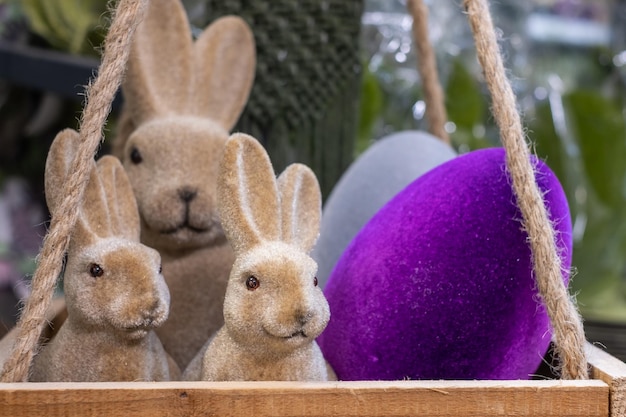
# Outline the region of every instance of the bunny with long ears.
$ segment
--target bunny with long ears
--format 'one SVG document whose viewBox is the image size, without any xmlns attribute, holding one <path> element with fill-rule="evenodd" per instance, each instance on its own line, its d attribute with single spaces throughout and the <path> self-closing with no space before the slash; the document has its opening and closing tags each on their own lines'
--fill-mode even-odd
<svg viewBox="0 0 626 417">
<path fill-rule="evenodd" d="M 105 156 L 93 165 L 78 219 L 71 235 L 64 273 L 64 289 L 68 316 L 56 335 L 34 359 L 31 381 L 151 381 L 168 380 L 179 377 L 180 371 L 175 363 L 169 359 L 154 330 L 168 318 L 170 294 L 161 271 L 161 258 L 157 251 L 139 243 L 140 223 L 133 192 L 119 160 L 111 156 Z M 46 200 L 53 217 L 61 214 L 56 212 L 62 196 L 62 186 L 68 175 L 68 169 L 78 147 L 78 132 L 68 129 L 59 133 L 51 146 L 46 163 L 45 182 Z"/>
<path fill-rule="evenodd" d="M 292 164 L 276 179 L 269 157 L 262 146 L 253 138 L 244 134 L 234 134 L 227 142 L 218 180 L 218 198 L 223 228 L 235 252 L 236 258 L 229 278 L 224 307 L 225 324 L 209 342 L 201 364 L 201 380 L 326 380 L 334 378 L 334 373 L 328 368 L 315 339 L 325 328 L 330 317 L 328 304 L 316 281 L 317 264 L 308 255 L 319 234 L 321 211 L 321 195 L 316 177 L 309 168 L 301 164 Z M 197 371 L 191 368 L 184 376 L 193 378 Z"/>
<path fill-rule="evenodd" d="M 252 32 L 243 20 L 233 16 L 217 19 L 193 42 L 185 11 L 178 0 L 152 0 L 144 21 L 138 26 L 123 88 L 125 103 L 121 126 L 114 147 L 126 170 L 136 196 L 141 218 L 141 241 L 158 250 L 163 258 L 163 271 L 172 295 L 170 319 L 158 332 L 166 349 L 183 369 L 203 344 L 223 323 L 222 310 L 227 278 L 234 258 L 232 251 L 224 236 L 217 213 L 216 181 L 219 159 L 229 133 L 244 107 L 253 82 L 255 67 L 255 46 Z"/>
</svg>

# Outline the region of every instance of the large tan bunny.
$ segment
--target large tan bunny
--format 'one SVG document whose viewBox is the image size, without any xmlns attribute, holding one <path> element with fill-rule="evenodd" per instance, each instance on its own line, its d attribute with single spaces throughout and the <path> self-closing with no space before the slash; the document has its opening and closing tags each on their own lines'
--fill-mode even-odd
<svg viewBox="0 0 626 417">
<path fill-rule="evenodd" d="M 225 324 L 209 342 L 201 360 L 196 357 L 184 374 L 184 379 L 221 380 L 328 380 L 336 377 L 327 365 L 315 339 L 325 328 L 330 317 L 329 306 L 321 290 L 317 285 L 317 263 L 308 255 L 319 234 L 321 211 L 321 195 L 316 177 L 309 168 L 301 164 L 292 164 L 276 179 L 269 157 L 262 146 L 253 138 L 244 134 L 234 134 L 227 143 L 221 167 L 218 188 L 220 212 L 225 232 L 234 249 L 236 257 L 229 279 L 224 307 Z"/>
<path fill-rule="evenodd" d="M 145 19 L 137 30 L 123 88 L 125 103 L 122 125 L 114 146 L 126 170 L 136 196 L 141 218 L 141 242 L 157 249 L 163 258 L 163 272 L 171 293 L 171 319 L 157 331 L 166 349 L 183 369 L 206 340 L 223 324 L 222 309 L 227 278 L 233 261 L 233 253 L 223 234 L 217 212 L 216 182 L 218 163 L 225 143 L 245 104 L 253 82 L 255 67 L 255 47 L 252 33 L 243 20 L 236 17 L 226 17 L 216 20 L 193 42 L 185 11 L 178 0 L 152 0 Z"/>
<path fill-rule="evenodd" d="M 161 272 L 161 260 L 157 251 L 139 243 L 140 226 L 137 208 L 129 182 L 119 161 L 111 156 L 105 156 L 93 165 L 78 219 L 71 235 L 64 273 L 64 287 L 68 316 L 56 335 L 33 360 L 31 381 L 161 381 L 179 377 L 180 372 L 176 364 L 170 361 L 154 330 L 167 319 L 169 308 L 169 292 Z M 51 147 L 46 164 L 45 181 L 46 200 L 53 217 L 59 215 L 56 210 L 62 197 L 63 184 L 67 177 L 70 164 L 78 147 L 78 133 L 69 129 L 58 134 Z"/>
</svg>

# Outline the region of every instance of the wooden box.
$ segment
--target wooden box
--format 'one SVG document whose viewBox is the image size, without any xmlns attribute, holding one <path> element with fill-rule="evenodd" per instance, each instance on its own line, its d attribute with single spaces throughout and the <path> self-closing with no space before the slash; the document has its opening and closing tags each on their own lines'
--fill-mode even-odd
<svg viewBox="0 0 626 417">
<path fill-rule="evenodd" d="M 22 417 L 27 416 L 98 416 L 102 415 L 136 417 L 177 416 L 283 416 L 352 416 L 367 417 L 434 416 L 599 416 L 626 417 L 626 364 L 588 343 L 586 348 L 591 370 L 591 380 L 566 381 L 557 379 L 524 381 L 378 381 L 316 383 L 310 382 L 183 382 L 69 383 L 0 383 L 0 416 Z M 0 365 L 4 362 L 16 335 L 12 331 L 0 343 Z M 53 323 L 63 319 L 57 314 Z"/>
</svg>

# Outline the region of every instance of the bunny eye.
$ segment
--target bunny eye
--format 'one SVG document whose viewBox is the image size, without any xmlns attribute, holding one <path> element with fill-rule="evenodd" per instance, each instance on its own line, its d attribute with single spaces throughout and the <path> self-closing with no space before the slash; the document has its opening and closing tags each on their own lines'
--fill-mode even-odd
<svg viewBox="0 0 626 417">
<path fill-rule="evenodd" d="M 104 269 L 99 265 L 95 263 L 90 265 L 89 271 L 92 277 L 96 278 L 97 277 L 101 277 L 104 273 Z"/>
<path fill-rule="evenodd" d="M 247 278 L 246 283 L 246 287 L 249 289 L 247 290 L 253 291 L 257 289 L 260 285 L 260 281 L 255 277 L 253 276 L 251 276 Z"/>
<path fill-rule="evenodd" d="M 160 264 L 159 267 L 158 273 L 161 274 L 162 274 L 162 269 L 163 271 L 162 264 Z"/>
<path fill-rule="evenodd" d="M 316 286 L 318 286 L 318 278 L 316 277 L 314 277 L 313 282 L 314 286 L 318 287 Z"/>
<path fill-rule="evenodd" d="M 135 147 L 133 147 L 130 154 L 131 161 L 135 164 L 138 164 L 142 162 L 143 160 L 143 158 L 141 154 L 137 148 Z"/>
</svg>

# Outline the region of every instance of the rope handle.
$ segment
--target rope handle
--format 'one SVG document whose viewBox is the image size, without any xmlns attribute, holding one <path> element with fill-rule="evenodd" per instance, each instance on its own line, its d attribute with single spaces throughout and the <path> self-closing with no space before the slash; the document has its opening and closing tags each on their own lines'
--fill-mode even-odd
<svg viewBox="0 0 626 417">
<path fill-rule="evenodd" d="M 32 292 L 17 324 L 17 334 L 16 341 L 0 375 L 0 382 L 22 382 L 27 380 L 31 362 L 37 348 L 39 337 L 46 322 L 45 314 L 50 305 L 57 280 L 61 272 L 64 256 L 69 244 L 70 234 L 77 220 L 79 206 L 89 179 L 90 164 L 103 138 L 102 131 L 111 109 L 111 103 L 122 81 L 134 32 L 145 11 L 149 0 L 119 0 L 109 31 L 105 39 L 103 57 L 96 79 L 86 88 L 85 103 L 80 125 L 80 144 L 63 191 L 64 198 L 59 207 L 58 213 L 63 213 L 63 218 L 53 218 L 43 244 L 39 257 L 39 263 L 32 279 Z"/>
<path fill-rule="evenodd" d="M 445 125 L 447 121 L 447 114 L 445 106 L 445 96 L 438 75 L 436 62 L 436 58 L 433 47 L 429 40 L 428 21 L 428 9 L 423 0 L 409 0 L 407 6 L 408 9 L 413 18 L 412 32 L 414 44 L 416 49 L 418 72 L 422 81 L 422 86 L 424 94 L 424 100 L 426 104 L 425 114 L 428 124 L 430 133 L 439 138 L 446 144 L 450 144 L 450 137 L 445 129 Z"/>
</svg>

